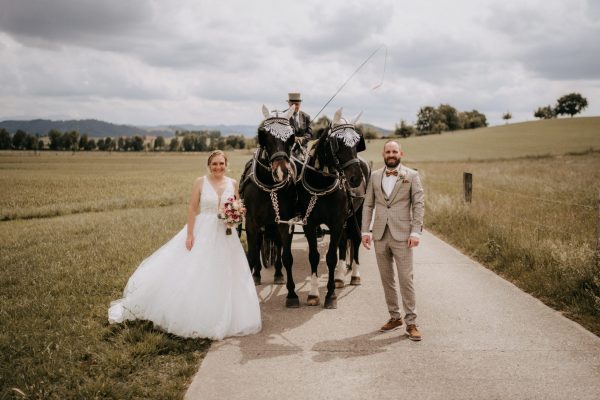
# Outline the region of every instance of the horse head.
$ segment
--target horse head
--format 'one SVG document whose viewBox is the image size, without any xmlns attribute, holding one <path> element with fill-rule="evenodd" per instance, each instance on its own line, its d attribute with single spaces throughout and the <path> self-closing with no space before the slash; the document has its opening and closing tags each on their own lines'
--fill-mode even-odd
<svg viewBox="0 0 600 400">
<path fill-rule="evenodd" d="M 355 126 L 362 113 L 360 113 L 349 122 L 342 117 L 342 109 L 340 108 L 335 114 L 330 128 L 323 136 L 325 144 L 325 152 L 331 154 L 331 157 L 325 157 L 334 169 L 345 176 L 352 188 L 358 187 L 363 181 L 363 175 L 357 153 L 366 149 L 365 141 L 361 133 Z"/>
<path fill-rule="evenodd" d="M 293 129 L 290 124 L 289 120 L 293 113 L 293 107 L 285 112 L 276 110 L 271 113 L 264 104 L 261 110 L 265 119 L 259 126 L 258 131 L 258 142 L 260 147 L 266 154 L 267 161 L 270 167 L 272 176 L 275 182 L 281 182 L 286 180 L 294 171 L 290 161 L 290 157 L 291 149 L 295 141 Z"/>
</svg>

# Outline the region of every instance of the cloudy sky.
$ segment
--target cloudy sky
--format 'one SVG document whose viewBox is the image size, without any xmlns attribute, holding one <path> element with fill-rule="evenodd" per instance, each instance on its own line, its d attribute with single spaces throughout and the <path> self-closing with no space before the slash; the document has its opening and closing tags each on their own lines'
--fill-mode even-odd
<svg viewBox="0 0 600 400">
<path fill-rule="evenodd" d="M 342 105 L 348 115 L 364 110 L 362 120 L 391 130 L 402 119 L 413 123 L 420 106 L 448 103 L 461 110 L 476 109 L 485 113 L 492 124 L 500 124 L 503 112 L 511 111 L 514 121 L 532 120 L 536 107 L 554 103 L 559 96 L 576 90 L 588 98 L 589 106 L 583 115 L 600 115 L 600 0 L 413 0 L 246 1 L 157 0 L 0 0 L 0 120 L 37 118 L 66 119 L 94 118 L 116 123 L 143 125 L 176 124 L 257 124 L 261 118 L 260 105 L 283 109 L 289 91 L 302 91 L 304 110 L 314 116 L 351 74 L 374 51 L 384 45 L 323 112 L 329 116 Z"/>
</svg>

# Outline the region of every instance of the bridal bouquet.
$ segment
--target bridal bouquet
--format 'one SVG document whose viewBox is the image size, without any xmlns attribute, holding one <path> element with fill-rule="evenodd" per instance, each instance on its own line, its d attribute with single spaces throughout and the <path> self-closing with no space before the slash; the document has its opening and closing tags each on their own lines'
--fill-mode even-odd
<svg viewBox="0 0 600 400">
<path fill-rule="evenodd" d="M 218 214 L 218 218 L 223 220 L 227 226 L 226 232 L 227 236 L 232 234 L 232 227 L 241 223 L 246 213 L 246 209 L 242 201 L 233 197 L 229 197 L 222 206 Z"/>
</svg>

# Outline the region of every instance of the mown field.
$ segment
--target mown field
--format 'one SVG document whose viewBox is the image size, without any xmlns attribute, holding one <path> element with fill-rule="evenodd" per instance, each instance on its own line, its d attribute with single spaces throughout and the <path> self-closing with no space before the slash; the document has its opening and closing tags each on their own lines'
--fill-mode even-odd
<svg viewBox="0 0 600 400">
<path fill-rule="evenodd" d="M 43 153 L 39 156 L 16 152 L 0 154 L 0 350 L 0 398 L 22 398 L 18 390 L 33 398 L 180 398 L 211 342 L 200 340 L 182 340 L 154 330 L 143 321 L 109 327 L 106 314 L 110 301 L 120 297 L 124 284 L 138 264 L 186 224 L 186 204 L 194 177 L 205 174 L 206 154 Z M 597 201 L 600 185 L 600 118 L 575 118 L 505 126 L 477 132 L 462 132 L 402 140 L 406 164 L 420 170 L 426 190 L 426 227 L 526 290 L 600 335 L 600 272 L 593 259 L 596 241 Z M 474 173 L 473 203 L 466 205 L 462 200 L 462 172 Z M 249 152 L 241 151 L 230 154 L 230 176 L 238 177 Z M 370 141 L 366 155 L 380 167 L 382 141 Z M 526 143 L 540 144 L 531 148 Z"/>
</svg>

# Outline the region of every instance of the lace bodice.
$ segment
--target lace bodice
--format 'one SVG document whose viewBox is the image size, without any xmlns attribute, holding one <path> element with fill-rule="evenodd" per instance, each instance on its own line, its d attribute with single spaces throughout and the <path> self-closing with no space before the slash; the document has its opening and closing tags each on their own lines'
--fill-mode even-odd
<svg viewBox="0 0 600 400">
<path fill-rule="evenodd" d="M 227 182 L 224 190 L 219 200 L 218 194 L 211 184 L 206 176 L 203 178 L 203 183 L 200 201 L 200 214 L 217 214 L 218 210 L 222 203 L 224 203 L 228 197 L 232 197 L 234 194 L 233 184 L 231 179 L 226 177 Z"/>
</svg>

